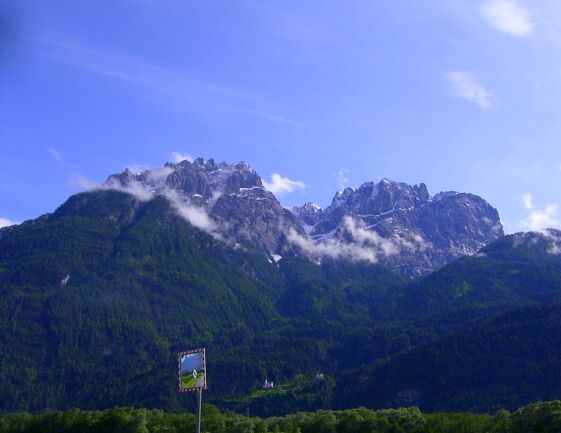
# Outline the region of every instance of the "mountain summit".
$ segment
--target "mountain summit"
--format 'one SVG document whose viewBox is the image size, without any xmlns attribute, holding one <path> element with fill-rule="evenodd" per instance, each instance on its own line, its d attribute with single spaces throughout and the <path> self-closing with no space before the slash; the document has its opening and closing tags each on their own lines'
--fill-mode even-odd
<svg viewBox="0 0 561 433">
<path fill-rule="evenodd" d="M 128 170 L 108 178 L 104 187 L 124 190 L 148 200 L 152 195 L 165 195 L 190 223 L 238 245 L 259 249 L 276 259 L 287 254 L 303 254 L 319 261 L 325 258 L 349 260 L 363 260 L 384 265 L 395 272 L 412 277 L 425 275 L 462 256 L 474 254 L 483 247 L 503 236 L 503 229 L 497 211 L 480 197 L 468 193 L 446 192 L 431 196 L 425 183 L 413 186 L 385 178 L 378 182 L 365 182 L 358 189 L 348 188 L 334 196 L 331 205 L 324 209 L 312 202 L 287 211 L 272 193 L 266 190 L 260 176 L 245 162 L 231 164 L 198 158 L 192 162 L 184 161 L 136 174 Z"/>
<path fill-rule="evenodd" d="M 198 222 L 204 221 L 198 228 L 210 229 L 214 234 L 218 233 L 222 239 L 227 239 L 238 244 L 261 249 L 270 256 L 287 248 L 286 232 L 290 230 L 302 232 L 301 224 L 294 214 L 282 206 L 273 194 L 265 189 L 261 177 L 245 162 L 230 164 L 223 162 L 217 164 L 213 159 L 198 158 L 192 162 L 185 160 L 176 164 L 167 163 L 164 167 L 133 174 L 128 170 L 108 178 L 104 185 L 118 189 L 123 188 L 133 193 L 139 189 L 149 194 L 164 195 L 174 204 L 179 213 L 196 227 Z"/>
<path fill-rule="evenodd" d="M 481 249 L 504 235 L 503 228 L 497 211 L 483 199 L 473 194 L 453 192 L 443 192 L 431 197 L 424 183 L 413 186 L 384 178 L 379 183 L 369 182 L 363 183 L 358 189 L 348 188 L 335 195 L 330 206 L 318 212 L 308 204 L 302 208 L 295 208 L 294 212 L 300 216 L 306 231 L 312 239 L 320 241 L 328 239 L 348 240 L 352 237 L 364 238 L 367 233 L 375 233 L 385 240 L 392 241 L 386 254 L 379 257 L 380 261 L 399 273 L 411 276 L 417 276 L 429 273 L 462 256 L 475 254 Z M 348 230 L 351 217 L 356 230 Z M 376 238 L 372 238 L 372 243 L 376 243 Z M 356 227 L 361 230 L 358 234 Z"/>
</svg>

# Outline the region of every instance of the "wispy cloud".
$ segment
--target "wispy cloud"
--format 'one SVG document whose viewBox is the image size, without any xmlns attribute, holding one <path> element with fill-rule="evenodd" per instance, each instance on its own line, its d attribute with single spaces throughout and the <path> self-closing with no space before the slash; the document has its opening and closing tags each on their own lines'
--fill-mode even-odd
<svg viewBox="0 0 561 433">
<path fill-rule="evenodd" d="M 404 250 L 424 250 L 424 240 L 417 235 L 408 240 L 395 235 L 390 238 L 384 238 L 374 231 L 367 229 L 362 222 L 347 215 L 343 220 L 340 229 L 350 240 L 344 240 L 337 238 L 329 238 L 321 240 L 315 240 L 299 234 L 293 228 L 287 235 L 288 241 L 299 248 L 307 255 L 316 259 L 326 257 L 334 259 L 343 259 L 355 261 L 365 261 L 376 264 L 381 259 L 398 254 Z"/>
<path fill-rule="evenodd" d="M 276 114 L 261 110 L 245 109 L 241 111 L 245 112 L 261 118 L 267 120 L 277 123 L 289 125 L 294 126 L 299 126 L 300 123 L 292 119 L 282 115 Z"/>
<path fill-rule="evenodd" d="M 50 40 L 43 43 L 44 51 L 47 56 L 56 61 L 90 72 L 121 80 L 150 92 L 178 106 L 191 106 L 195 103 L 250 114 L 277 123 L 295 125 L 296 122 L 283 115 L 273 112 L 275 106 L 280 106 L 270 99 L 254 93 L 212 83 L 194 78 L 181 71 L 159 66 L 136 58 L 116 53 L 101 50 L 75 43 L 56 40 Z"/>
<path fill-rule="evenodd" d="M 6 218 L 0 218 L 0 228 L 2 228 L 18 224 L 20 224 L 16 222 Z"/>
<path fill-rule="evenodd" d="M 349 169 L 341 169 L 335 174 L 335 178 L 339 190 L 343 190 L 344 188 L 348 186 L 349 180 L 347 176 L 348 170 Z"/>
<path fill-rule="evenodd" d="M 125 185 L 118 180 L 113 178 L 103 183 L 92 181 L 82 176 L 75 176 L 74 183 L 81 188 L 87 191 L 98 190 L 117 190 L 134 196 L 138 200 L 143 202 L 151 200 L 154 195 L 151 191 L 138 182 L 130 182 Z"/>
<path fill-rule="evenodd" d="M 174 151 L 172 153 L 171 151 L 171 156 L 174 162 L 178 163 L 183 161 L 186 160 L 190 162 L 192 162 L 194 159 L 190 154 Z"/>
<path fill-rule="evenodd" d="M 221 226 L 210 218 L 206 209 L 192 204 L 188 202 L 176 191 L 167 188 L 163 188 L 158 191 L 158 194 L 166 198 L 170 204 L 175 210 L 179 216 L 193 226 L 209 234 L 218 240 L 225 241 L 226 239 L 223 234 L 226 228 Z M 156 193 L 148 187 L 134 180 L 124 184 L 115 178 L 111 178 L 107 181 L 103 183 L 99 183 L 91 181 L 82 176 L 78 176 L 75 180 L 76 184 L 87 191 L 98 190 L 114 190 L 123 192 L 132 195 L 138 200 L 142 202 L 150 201 L 155 197 Z M 165 167 L 161 169 L 153 170 L 151 181 L 157 184 L 162 182 L 172 169 Z"/>
<path fill-rule="evenodd" d="M 77 169 L 77 164 L 67 160 L 63 154 L 58 148 L 50 147 L 46 150 L 51 157 L 60 167 L 64 169 L 73 171 Z"/>
<path fill-rule="evenodd" d="M 151 167 L 146 164 L 136 163 L 132 163 L 125 168 L 129 169 L 132 172 L 136 174 L 139 174 L 145 171 L 151 169 L 149 168 Z"/>
<path fill-rule="evenodd" d="M 561 228 L 561 221 L 558 216 L 558 205 L 553 203 L 548 205 L 542 209 L 536 208 L 534 204 L 533 197 L 530 193 L 522 195 L 522 200 L 526 208 L 529 212 L 528 216 L 519 223 L 524 230 L 542 232 L 549 228 Z"/>
<path fill-rule="evenodd" d="M 60 151 L 54 148 L 51 147 L 47 149 L 48 152 L 51 156 L 56 161 L 61 164 L 64 164 L 64 158 Z"/>
<path fill-rule="evenodd" d="M 522 200 L 527 210 L 533 210 L 533 196 L 529 193 L 527 193 L 522 196 Z"/>
<path fill-rule="evenodd" d="M 485 88 L 479 81 L 475 74 L 469 71 L 454 71 L 446 74 L 446 78 L 450 85 L 452 91 L 455 96 L 469 101 L 484 109 L 489 109 L 497 105 L 494 94 Z"/>
<path fill-rule="evenodd" d="M 283 195 L 281 194 L 289 193 L 306 188 L 306 184 L 304 182 L 292 180 L 277 173 L 273 173 L 271 176 L 271 182 L 263 181 L 263 184 L 265 188 L 274 194 Z"/>
<path fill-rule="evenodd" d="M 195 227 L 211 235 L 216 239 L 224 241 L 224 238 L 222 234 L 222 228 L 213 220 L 209 216 L 205 208 L 195 206 L 185 201 L 180 194 L 173 190 L 167 189 L 164 194 L 164 195 L 178 214 L 183 219 Z"/>
<path fill-rule="evenodd" d="M 480 8 L 480 12 L 490 25 L 496 30 L 516 36 L 521 37 L 529 36 L 533 31 L 535 25 L 531 18 L 530 13 L 515 1 L 511 0 L 494 0 L 487 3 Z"/>
</svg>

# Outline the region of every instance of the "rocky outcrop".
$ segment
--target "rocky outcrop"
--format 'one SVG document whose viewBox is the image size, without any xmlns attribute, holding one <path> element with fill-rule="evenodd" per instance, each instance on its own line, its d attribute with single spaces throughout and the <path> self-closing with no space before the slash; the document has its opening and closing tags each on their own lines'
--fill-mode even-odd
<svg viewBox="0 0 561 433">
<path fill-rule="evenodd" d="M 205 211 L 220 229 L 221 235 L 242 245 L 249 245 L 263 250 L 270 255 L 287 248 L 286 233 L 291 230 L 302 232 L 301 223 L 294 214 L 281 206 L 275 196 L 264 188 L 261 177 L 246 163 L 229 164 L 224 162 L 218 164 L 212 159 L 199 158 L 191 162 L 186 160 L 176 164 L 167 163 L 164 167 L 145 171 L 139 174 L 135 174 L 126 169 L 122 174 L 111 175 L 105 183 L 126 186 L 136 183 L 155 194 L 170 196 L 174 194 L 174 200 L 180 200 L 186 204 Z"/>
<path fill-rule="evenodd" d="M 337 193 L 328 207 L 324 209 L 310 202 L 289 211 L 282 206 L 273 194 L 265 189 L 261 177 L 246 163 L 231 164 L 199 158 L 192 162 L 184 161 L 136 174 L 128 170 L 109 177 L 106 184 L 132 188 L 140 186 L 151 194 L 173 195 L 173 199 L 204 211 L 220 230 L 220 234 L 238 244 L 259 248 L 277 261 L 279 256 L 291 252 L 308 254 L 311 250 L 332 257 L 339 257 L 333 249 L 340 247 L 346 252 L 340 258 L 363 259 L 382 263 L 398 273 L 414 277 L 427 274 L 462 256 L 473 254 L 503 235 L 503 230 L 497 211 L 481 198 L 472 194 L 447 192 L 431 196 L 423 183 L 413 186 L 385 179 L 378 182 L 366 182 L 357 189 L 349 188 Z M 361 248 L 357 254 L 352 251 L 356 243 Z"/>
<path fill-rule="evenodd" d="M 345 226 L 350 216 L 363 230 L 377 233 L 384 240 L 392 243 L 386 249 L 387 253 L 379 256 L 379 261 L 399 273 L 414 277 L 427 274 L 462 256 L 473 254 L 503 235 L 503 229 L 497 211 L 480 197 L 471 194 L 452 192 L 441 193 L 431 197 L 425 184 L 412 186 L 383 178 L 379 183 L 369 182 L 363 183 L 358 189 L 348 188 L 336 194 L 330 206 L 320 212 L 314 213 L 307 212 L 306 207 L 295 209 L 295 214 L 301 217 L 303 223 L 313 225 L 308 231 L 310 238 L 320 242 L 329 239 L 337 239 L 343 242 L 353 242 L 352 235 Z"/>
</svg>

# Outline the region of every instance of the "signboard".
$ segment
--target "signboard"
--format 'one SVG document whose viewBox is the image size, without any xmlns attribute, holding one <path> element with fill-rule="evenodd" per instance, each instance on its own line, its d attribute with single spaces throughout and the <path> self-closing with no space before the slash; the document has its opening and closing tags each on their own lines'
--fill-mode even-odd
<svg viewBox="0 0 561 433">
<path fill-rule="evenodd" d="M 206 359 L 205 348 L 178 353 L 179 392 L 185 392 L 207 389 L 206 376 Z"/>
</svg>

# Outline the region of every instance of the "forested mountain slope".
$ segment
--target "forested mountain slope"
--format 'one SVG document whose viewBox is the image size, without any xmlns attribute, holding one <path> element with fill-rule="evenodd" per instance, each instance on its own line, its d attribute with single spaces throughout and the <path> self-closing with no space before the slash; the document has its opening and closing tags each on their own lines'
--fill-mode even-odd
<svg viewBox="0 0 561 433">
<path fill-rule="evenodd" d="M 463 258 L 422 279 L 412 281 L 371 262 L 325 258 L 319 263 L 288 249 L 282 259 L 270 257 L 251 245 L 234 245 L 187 223 L 167 197 L 157 195 L 147 200 L 122 192 L 108 189 L 75 195 L 53 213 L 0 232 L 0 389 L 1 411 L 107 407 L 127 405 L 176 409 L 186 404 L 176 393 L 176 352 L 203 345 L 209 352 L 209 389 L 206 397 L 217 404 L 242 410 L 246 399 L 267 378 L 281 384 L 297 384 L 281 398 L 266 394 L 250 401 L 253 413 L 274 414 L 299 409 L 311 410 L 350 403 L 376 405 L 418 403 L 433 408 L 483 408 L 526 403 L 539 396 L 558 398 L 556 384 L 544 389 L 528 387 L 513 377 L 504 379 L 505 392 L 517 397 L 510 400 L 490 381 L 487 400 L 480 400 L 470 376 L 452 375 L 429 354 L 450 358 L 447 347 L 456 347 L 478 375 L 490 375 L 497 366 L 480 360 L 478 351 L 488 339 L 495 348 L 516 348 L 518 327 L 500 327 L 488 319 L 500 313 L 543 302 L 561 302 L 558 232 L 505 236 L 473 257 Z M 541 370 L 544 351 L 515 350 L 511 353 L 514 364 L 532 362 Z M 401 369 L 429 375 L 427 381 L 450 387 L 450 393 L 411 382 Z M 550 320 L 536 322 L 535 336 L 543 334 L 543 350 L 556 342 Z M 323 387 L 308 381 L 319 371 L 328 377 Z M 336 395 L 350 395 L 346 401 L 336 401 Z M 464 342 L 458 335 L 464 331 L 470 337 Z"/>
<path fill-rule="evenodd" d="M 432 411 L 453 410 L 488 412 L 503 408 L 511 409 L 530 401 L 547 400 L 561 395 L 561 304 L 527 307 L 500 315 L 493 319 L 466 328 L 455 334 L 395 355 L 384 361 L 370 367 L 363 367 L 347 377 L 340 384 L 341 404 L 347 407 L 362 405 L 378 407 L 390 407 L 411 405 Z"/>
</svg>

